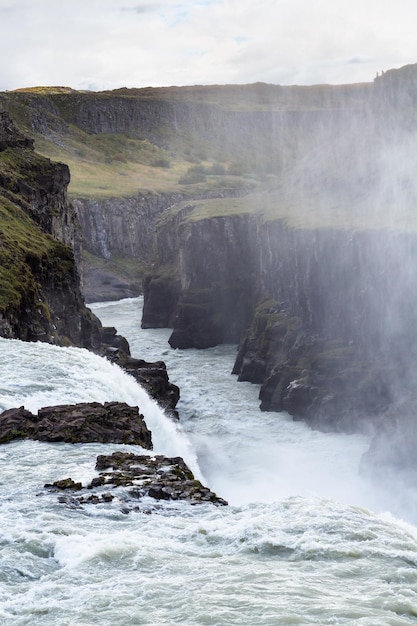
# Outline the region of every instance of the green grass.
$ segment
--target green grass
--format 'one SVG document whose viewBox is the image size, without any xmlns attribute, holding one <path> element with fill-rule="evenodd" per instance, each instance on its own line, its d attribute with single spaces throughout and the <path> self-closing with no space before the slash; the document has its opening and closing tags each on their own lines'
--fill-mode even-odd
<svg viewBox="0 0 417 626">
<path fill-rule="evenodd" d="M 384 229 L 401 232 L 417 231 L 417 206 L 410 203 L 399 205 L 385 203 L 379 205 L 366 198 L 350 203 L 347 199 L 327 198 L 323 195 L 311 196 L 289 196 L 283 193 L 281 189 L 272 189 L 249 194 L 239 198 L 223 198 L 179 203 L 163 216 L 161 220 L 170 220 L 183 211 L 182 221 L 198 221 L 215 217 L 221 217 L 247 215 L 257 215 L 265 222 L 282 221 L 287 228 L 310 229 L 320 228 L 357 231 L 366 230 Z"/>
<path fill-rule="evenodd" d="M 416 230 L 416 212 L 413 203 L 398 205 L 386 201 L 383 206 L 374 198 L 342 196 L 286 189 L 286 181 L 294 163 L 307 161 L 306 173 L 336 180 L 350 153 L 343 152 L 341 162 L 326 161 L 320 151 L 327 155 L 327 142 L 333 143 L 333 138 L 325 134 L 319 139 L 324 145 L 316 145 L 316 136 L 307 125 L 295 140 L 291 133 L 282 135 L 280 149 L 259 157 L 262 152 L 240 144 L 236 154 L 226 153 L 221 145 L 184 127 L 178 133 L 172 126 L 151 128 L 154 137 L 151 141 L 135 133 L 96 134 L 84 132 L 76 123 L 77 100 L 104 102 L 116 98 L 122 101 L 133 100 L 145 103 L 178 102 L 203 106 L 215 107 L 219 110 L 248 111 L 311 111 L 334 110 L 341 107 L 354 111 L 366 101 L 372 89 L 372 84 L 300 87 L 284 87 L 260 83 L 253 85 L 239 85 L 122 89 L 106 92 L 77 92 L 68 87 L 38 87 L 0 94 L 0 105 L 9 110 L 16 122 L 34 138 L 37 151 L 53 160 L 68 163 L 71 173 L 70 196 L 100 199 L 131 196 L 146 193 L 181 193 L 190 198 L 210 192 L 221 192 L 255 186 L 258 191 L 242 198 L 223 198 L 194 202 L 183 219 L 200 220 L 218 216 L 259 214 L 265 222 L 281 220 L 290 228 L 327 228 L 361 230 L 388 228 L 394 230 Z M 38 106 L 47 121 L 48 130 L 35 134 L 31 126 L 29 111 Z M 274 174 L 268 169 L 267 162 L 277 163 Z M 184 209 L 184 204 L 172 209 L 173 215 Z M 214 174 L 216 170 L 237 175 Z M 202 175 L 192 177 L 198 170 Z"/>
<path fill-rule="evenodd" d="M 130 133 L 89 133 L 82 130 L 77 123 L 77 103 L 79 99 L 102 102 L 113 98 L 139 100 L 145 103 L 178 100 L 199 105 L 206 96 L 207 102 L 225 108 L 233 101 L 238 109 L 239 93 L 242 98 L 242 87 L 236 92 L 232 85 L 230 88 L 181 88 L 130 90 L 97 93 L 89 92 L 76 92 L 66 87 L 38 87 L 0 94 L 0 106 L 9 111 L 12 117 L 25 133 L 35 139 L 35 151 L 53 160 L 65 163 L 70 167 L 71 177 L 69 192 L 73 197 L 88 197 L 105 198 L 131 196 L 150 191 L 164 193 L 181 192 L 191 196 L 203 192 L 242 184 L 239 179 L 253 169 L 250 153 L 242 160 L 242 156 L 225 151 L 218 139 L 214 141 L 184 127 L 178 132 L 171 126 L 161 124 L 150 130 L 153 141 L 140 136 L 140 129 Z M 46 123 L 35 133 L 31 113 L 37 107 Z M 194 167 L 201 167 L 209 174 L 200 180 L 189 180 L 189 170 Z M 225 179 L 219 174 L 231 167 L 236 170 L 235 176 Z M 260 175 L 264 164 L 259 164 Z"/>
<path fill-rule="evenodd" d="M 201 182 L 191 185 L 180 183 L 190 167 L 190 162 L 170 152 L 153 145 L 148 140 L 141 140 L 124 135 L 89 135 L 78 130 L 58 144 L 39 136 L 34 139 L 37 152 L 55 161 L 66 163 L 70 168 L 71 180 L 68 190 L 72 197 L 97 198 L 127 197 L 147 192 L 162 193 L 182 193 L 190 195 L 212 189 L 233 187 L 238 189 L 241 184 L 241 177 L 229 177 L 209 175 Z M 209 170 L 217 165 L 214 161 L 206 161 L 201 165 Z"/>
<path fill-rule="evenodd" d="M 70 251 L 64 246 L 49 235 L 42 233 L 22 209 L 9 200 L 0 196 L 0 311 L 19 306 L 23 297 L 27 298 L 36 294 L 38 290 L 38 286 L 31 271 L 30 264 L 34 262 L 39 263 L 44 259 L 62 256 L 63 265 Z"/>
</svg>

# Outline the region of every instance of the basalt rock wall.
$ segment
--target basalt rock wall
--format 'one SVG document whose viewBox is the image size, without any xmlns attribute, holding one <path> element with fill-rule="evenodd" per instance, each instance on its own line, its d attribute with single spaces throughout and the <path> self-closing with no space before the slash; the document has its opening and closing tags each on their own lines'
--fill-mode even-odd
<svg viewBox="0 0 417 626">
<path fill-rule="evenodd" d="M 33 142 L 22 135 L 13 123 L 8 114 L 4 112 L 0 114 L 0 206 L 2 222 L 1 271 L 1 288 L 0 336 L 34 341 L 37 340 L 60 344 L 70 344 L 91 348 L 99 348 L 101 323 L 85 306 L 81 290 L 75 259 L 79 251 L 79 227 L 76 215 L 66 196 L 69 174 L 67 166 L 54 163 L 37 155 L 33 149 Z"/>
<path fill-rule="evenodd" d="M 187 215 L 194 206 L 188 205 L 174 216 L 167 216 L 157 228 L 154 253 L 157 260 L 155 267 L 146 277 L 144 285 L 145 300 L 142 323 L 143 327 L 155 327 L 173 326 L 174 330 L 170 339 L 171 346 L 177 348 L 199 347 L 204 348 L 226 342 L 237 343 L 243 328 L 248 324 L 253 308 L 256 287 L 255 258 L 251 249 L 253 221 L 239 216 L 210 218 L 199 221 L 188 220 Z"/>
<path fill-rule="evenodd" d="M 326 229 L 290 229 L 278 222 L 260 226 L 260 263 L 259 272 L 262 297 L 250 327 L 242 337 L 234 371 L 241 379 L 261 383 L 261 407 L 265 410 L 286 410 L 296 418 L 304 419 L 322 428 L 349 430 L 367 430 L 390 406 L 411 393 L 415 385 L 414 363 L 417 353 L 417 343 L 415 339 L 416 310 L 415 271 L 417 267 L 416 235 L 377 230 L 362 232 Z"/>
<path fill-rule="evenodd" d="M 191 196 L 195 199 L 202 198 L 216 197 L 219 193 L 214 191 L 199 194 L 191 191 L 189 195 L 182 193 L 146 193 L 131 197 L 103 199 L 85 199 L 79 198 L 72 200 L 83 235 L 83 247 L 92 254 L 106 258 L 113 256 L 119 256 L 138 259 L 143 262 L 149 261 L 153 248 L 153 237 L 156 223 L 162 213 L 170 207 L 186 200 Z M 222 196 L 235 196 L 246 193 L 246 188 L 239 190 L 222 190 Z"/>
<path fill-rule="evenodd" d="M 190 194 L 179 193 L 144 193 L 131 197 L 103 199 L 74 199 L 72 203 L 81 227 L 82 237 L 82 248 L 95 257 L 109 261 L 104 267 L 94 268 L 92 264 L 84 261 L 81 265 L 83 269 L 83 290 L 87 301 L 114 299 L 135 296 L 143 292 L 143 283 L 144 269 L 152 257 L 154 232 L 157 221 L 166 210 L 180 202 L 187 200 L 191 193 L 195 198 L 216 196 L 220 192 L 208 191 L 200 194 L 191 191 Z M 128 263 L 134 261 L 134 270 L 130 279 L 124 280 L 120 268 L 112 275 L 111 266 L 114 259 L 124 260 Z M 223 189 L 221 193 L 225 196 L 234 196 L 247 193 L 246 187 L 239 189 Z"/>
<path fill-rule="evenodd" d="M 156 241 L 156 256 L 160 261 L 146 279 L 143 326 L 173 326 L 170 345 L 177 348 L 208 347 L 224 342 L 240 342 L 234 372 L 241 379 L 261 384 L 260 398 L 262 410 L 287 411 L 297 419 L 304 419 L 322 429 L 368 430 L 394 402 L 410 393 L 415 383 L 413 360 L 417 355 L 415 333 L 417 302 L 415 279 L 417 264 L 416 235 L 377 230 L 353 232 L 342 229 L 299 229 L 287 227 L 283 221 L 266 222 L 259 217 L 246 215 L 190 220 L 186 208 L 173 219 L 160 225 Z"/>
</svg>

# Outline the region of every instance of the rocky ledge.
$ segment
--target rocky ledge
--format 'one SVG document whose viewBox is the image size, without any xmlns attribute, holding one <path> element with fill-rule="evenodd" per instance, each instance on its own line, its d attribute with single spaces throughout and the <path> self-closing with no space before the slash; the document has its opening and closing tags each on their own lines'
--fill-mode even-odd
<svg viewBox="0 0 417 626">
<path fill-rule="evenodd" d="M 44 485 L 46 488 L 60 492 L 59 501 L 72 508 L 80 508 L 87 504 L 113 503 L 120 506 L 123 513 L 128 513 L 132 511 L 153 512 L 146 497 L 161 501 L 185 501 L 191 504 L 211 503 L 220 506 L 227 505 L 226 501 L 219 497 L 195 478 L 192 472 L 181 457 L 149 456 L 117 451 L 109 455 L 99 455 L 95 466 L 99 473 L 86 487 L 68 478 Z"/>
<path fill-rule="evenodd" d="M 167 416 L 175 420 L 179 420 L 178 412 L 175 408 L 180 398 L 180 392 L 179 387 L 169 381 L 166 365 L 163 361 L 151 362 L 131 357 L 128 351 L 118 347 L 108 345 L 102 354 L 106 358 L 120 367 L 128 374 L 134 378 L 146 391 L 150 397 L 154 399 L 164 411 Z M 105 330 L 113 330 L 116 334 L 116 329 L 108 328 Z"/>
<path fill-rule="evenodd" d="M 86 487 L 69 477 L 44 486 L 63 493 L 59 497 L 59 501 L 73 508 L 79 508 L 86 504 L 112 503 L 113 499 L 125 514 L 133 510 L 150 511 L 147 501 L 142 502 L 143 497 L 157 500 L 184 500 L 191 504 L 208 503 L 227 506 L 226 502 L 195 478 L 192 472 L 181 457 L 150 456 L 118 451 L 108 455 L 98 455 L 96 467 L 99 473 Z M 22 407 L 9 409 L 0 414 L 0 443 L 7 443 L 13 440 L 25 438 L 51 442 L 82 443 L 111 443 L 139 445 L 146 450 L 152 450 L 152 438 L 138 407 L 131 407 L 124 403 L 116 402 L 99 403 L 93 402 L 70 405 L 61 405 L 41 408 L 36 415 Z M 75 497 L 74 492 L 81 493 Z"/>
<path fill-rule="evenodd" d="M 148 450 L 152 449 L 151 433 L 148 429 L 137 407 L 131 407 L 124 403 L 114 402 L 101 403 L 93 402 L 70 405 L 61 405 L 41 408 L 36 416 L 23 407 L 8 409 L 0 415 L 0 443 L 7 443 L 15 439 L 25 438 L 51 442 L 82 443 L 96 442 L 101 443 L 118 443 L 139 445 Z"/>
</svg>

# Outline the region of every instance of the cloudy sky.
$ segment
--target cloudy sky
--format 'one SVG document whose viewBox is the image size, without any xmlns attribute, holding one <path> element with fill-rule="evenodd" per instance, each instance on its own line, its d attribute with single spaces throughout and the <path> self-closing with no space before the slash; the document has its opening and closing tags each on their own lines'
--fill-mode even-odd
<svg viewBox="0 0 417 626">
<path fill-rule="evenodd" d="M 417 62 L 417 0 L 0 0 L 0 90 L 39 85 L 64 85 L 79 89 L 99 90 L 126 86 L 130 87 L 265 82 L 279 84 L 347 83 L 373 80 L 376 72 Z"/>
</svg>

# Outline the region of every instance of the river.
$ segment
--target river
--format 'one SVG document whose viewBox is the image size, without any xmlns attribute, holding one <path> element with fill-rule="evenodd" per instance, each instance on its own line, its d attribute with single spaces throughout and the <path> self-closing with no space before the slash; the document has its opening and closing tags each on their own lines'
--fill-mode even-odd
<svg viewBox="0 0 417 626">
<path fill-rule="evenodd" d="M 84 350 L 0 339 L 0 410 L 23 405 L 34 412 L 42 406 L 67 402 L 120 400 L 139 406 L 153 434 L 154 452 L 183 456 L 198 477 L 230 505 L 226 507 L 180 503 L 154 503 L 151 515 L 133 511 L 127 515 L 107 503 L 74 510 L 58 502 L 56 494 L 42 488 L 45 483 L 69 476 L 84 483 L 93 476 L 96 455 L 122 448 L 144 453 L 139 447 L 93 444 L 74 445 L 19 441 L 0 447 L 0 624 L 48 626 L 209 625 L 328 625 L 399 626 L 417 622 L 417 510 L 415 494 L 392 475 L 376 484 L 359 474 L 360 458 L 370 443 L 366 436 L 320 433 L 284 414 L 259 412 L 258 386 L 239 382 L 230 373 L 237 348 L 223 345 L 206 351 L 169 349 L 169 331 L 140 329 L 141 298 L 91 305 L 105 325 L 113 325 L 128 338 L 133 356 L 166 361 L 171 381 L 181 386 L 180 425 L 171 422 L 131 377 L 112 364 Z"/>
</svg>

